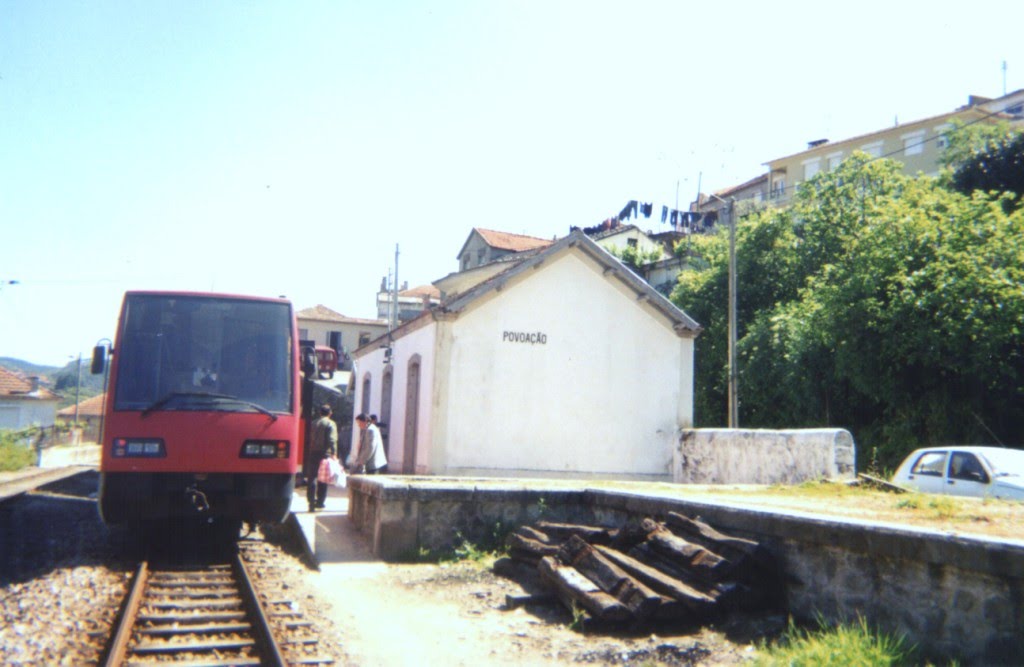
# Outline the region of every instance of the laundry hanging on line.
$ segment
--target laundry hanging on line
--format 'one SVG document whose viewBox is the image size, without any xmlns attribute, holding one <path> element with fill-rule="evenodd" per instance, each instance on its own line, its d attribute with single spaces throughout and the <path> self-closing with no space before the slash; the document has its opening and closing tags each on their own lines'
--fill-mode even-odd
<svg viewBox="0 0 1024 667">
<path fill-rule="evenodd" d="M 653 203 L 641 203 L 636 200 L 630 200 L 618 215 L 616 219 L 621 222 L 634 218 L 639 219 L 641 213 L 646 218 L 650 218 L 653 208 Z"/>
</svg>

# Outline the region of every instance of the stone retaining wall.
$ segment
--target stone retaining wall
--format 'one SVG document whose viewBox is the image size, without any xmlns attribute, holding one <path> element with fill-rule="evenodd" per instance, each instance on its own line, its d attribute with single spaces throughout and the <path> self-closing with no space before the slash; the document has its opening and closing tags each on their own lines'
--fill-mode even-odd
<svg viewBox="0 0 1024 667">
<path fill-rule="evenodd" d="M 678 451 L 678 461 L 673 474 L 673 481 L 681 483 L 710 484 L 793 484 L 825 478 L 834 479 L 852 479 L 855 475 L 855 448 L 852 436 L 847 430 L 839 429 L 762 430 L 755 429 L 691 429 L 682 431 Z"/>
<path fill-rule="evenodd" d="M 1024 653 L 1024 541 L 949 534 L 894 525 L 624 492 L 589 489 L 584 486 L 478 480 L 351 477 L 350 482 L 350 517 L 372 540 L 373 552 L 387 561 L 411 557 L 421 548 L 436 550 L 451 548 L 461 537 L 480 544 L 509 529 L 541 519 L 616 526 L 646 517 L 663 518 L 670 510 L 698 518 L 726 532 L 761 541 L 774 553 L 783 571 L 788 612 L 799 619 L 811 619 L 818 613 L 831 620 L 864 618 L 872 625 L 903 634 L 933 657 L 959 656 L 971 663 L 1012 664 Z"/>
</svg>

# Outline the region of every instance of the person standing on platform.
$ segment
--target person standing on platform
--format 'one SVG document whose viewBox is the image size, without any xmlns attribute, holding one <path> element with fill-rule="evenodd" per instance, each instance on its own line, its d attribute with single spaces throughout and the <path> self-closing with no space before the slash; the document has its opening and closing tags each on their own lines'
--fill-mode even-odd
<svg viewBox="0 0 1024 667">
<path fill-rule="evenodd" d="M 325 404 L 320 407 L 320 417 L 313 425 L 311 442 L 305 458 L 304 473 L 307 480 L 307 497 L 310 513 L 317 509 L 324 508 L 329 485 L 318 480 L 318 471 L 321 461 L 336 455 L 338 439 L 337 426 L 331 418 L 332 411 L 329 405 Z"/>
<path fill-rule="evenodd" d="M 366 474 L 387 474 L 387 460 L 383 444 L 383 439 L 377 426 L 364 414 L 360 413 L 355 419 L 360 430 L 359 449 L 353 465 L 354 471 L 359 472 L 365 469 Z"/>
</svg>

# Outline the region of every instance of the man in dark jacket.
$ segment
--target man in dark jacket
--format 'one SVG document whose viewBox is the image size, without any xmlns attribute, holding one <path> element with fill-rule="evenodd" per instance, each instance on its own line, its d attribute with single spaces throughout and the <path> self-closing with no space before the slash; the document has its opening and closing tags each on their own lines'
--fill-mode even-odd
<svg viewBox="0 0 1024 667">
<path fill-rule="evenodd" d="M 304 474 L 307 480 L 307 497 L 310 513 L 319 508 L 324 508 L 329 485 L 321 482 L 317 478 L 320 462 L 326 458 L 336 456 L 338 439 L 337 426 L 331 418 L 332 409 L 329 405 L 325 404 L 319 409 L 321 417 L 313 424 L 311 441 L 307 450 L 304 463 Z"/>
</svg>

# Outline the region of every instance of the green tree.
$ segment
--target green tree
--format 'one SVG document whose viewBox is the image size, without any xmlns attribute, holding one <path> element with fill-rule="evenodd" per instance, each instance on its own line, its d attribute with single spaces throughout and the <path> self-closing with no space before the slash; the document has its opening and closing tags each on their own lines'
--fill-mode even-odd
<svg viewBox="0 0 1024 667">
<path fill-rule="evenodd" d="M 958 125 L 948 134 L 949 144 L 940 161 L 949 168 L 946 176 L 950 187 L 968 196 L 976 190 L 999 195 L 1013 193 L 1017 197 L 1001 199 L 1007 211 L 1019 207 L 1024 196 L 1024 132 L 1011 126 L 1006 122 L 995 124 Z"/>
<path fill-rule="evenodd" d="M 639 273 L 644 266 L 662 259 L 663 255 L 660 249 L 643 250 L 637 246 L 627 246 L 624 248 L 617 246 L 613 246 L 609 249 L 609 253 L 616 257 L 624 264 L 636 273 Z"/>
<path fill-rule="evenodd" d="M 1024 326 L 1024 213 L 1005 206 L 1015 195 L 976 192 L 969 197 L 946 188 L 936 178 L 903 176 L 899 164 L 859 154 L 801 186 L 790 208 L 763 212 L 743 219 L 737 228 L 740 408 L 741 425 L 753 427 L 807 427 L 829 425 L 849 428 L 862 446 L 878 446 L 887 465 L 920 443 L 1011 440 L 1024 424 L 1024 353 L 1020 334 Z M 724 230 L 719 235 L 698 244 L 706 267 L 685 272 L 671 298 L 705 327 L 697 346 L 695 415 L 699 426 L 724 424 L 726 387 L 727 250 Z"/>
</svg>

